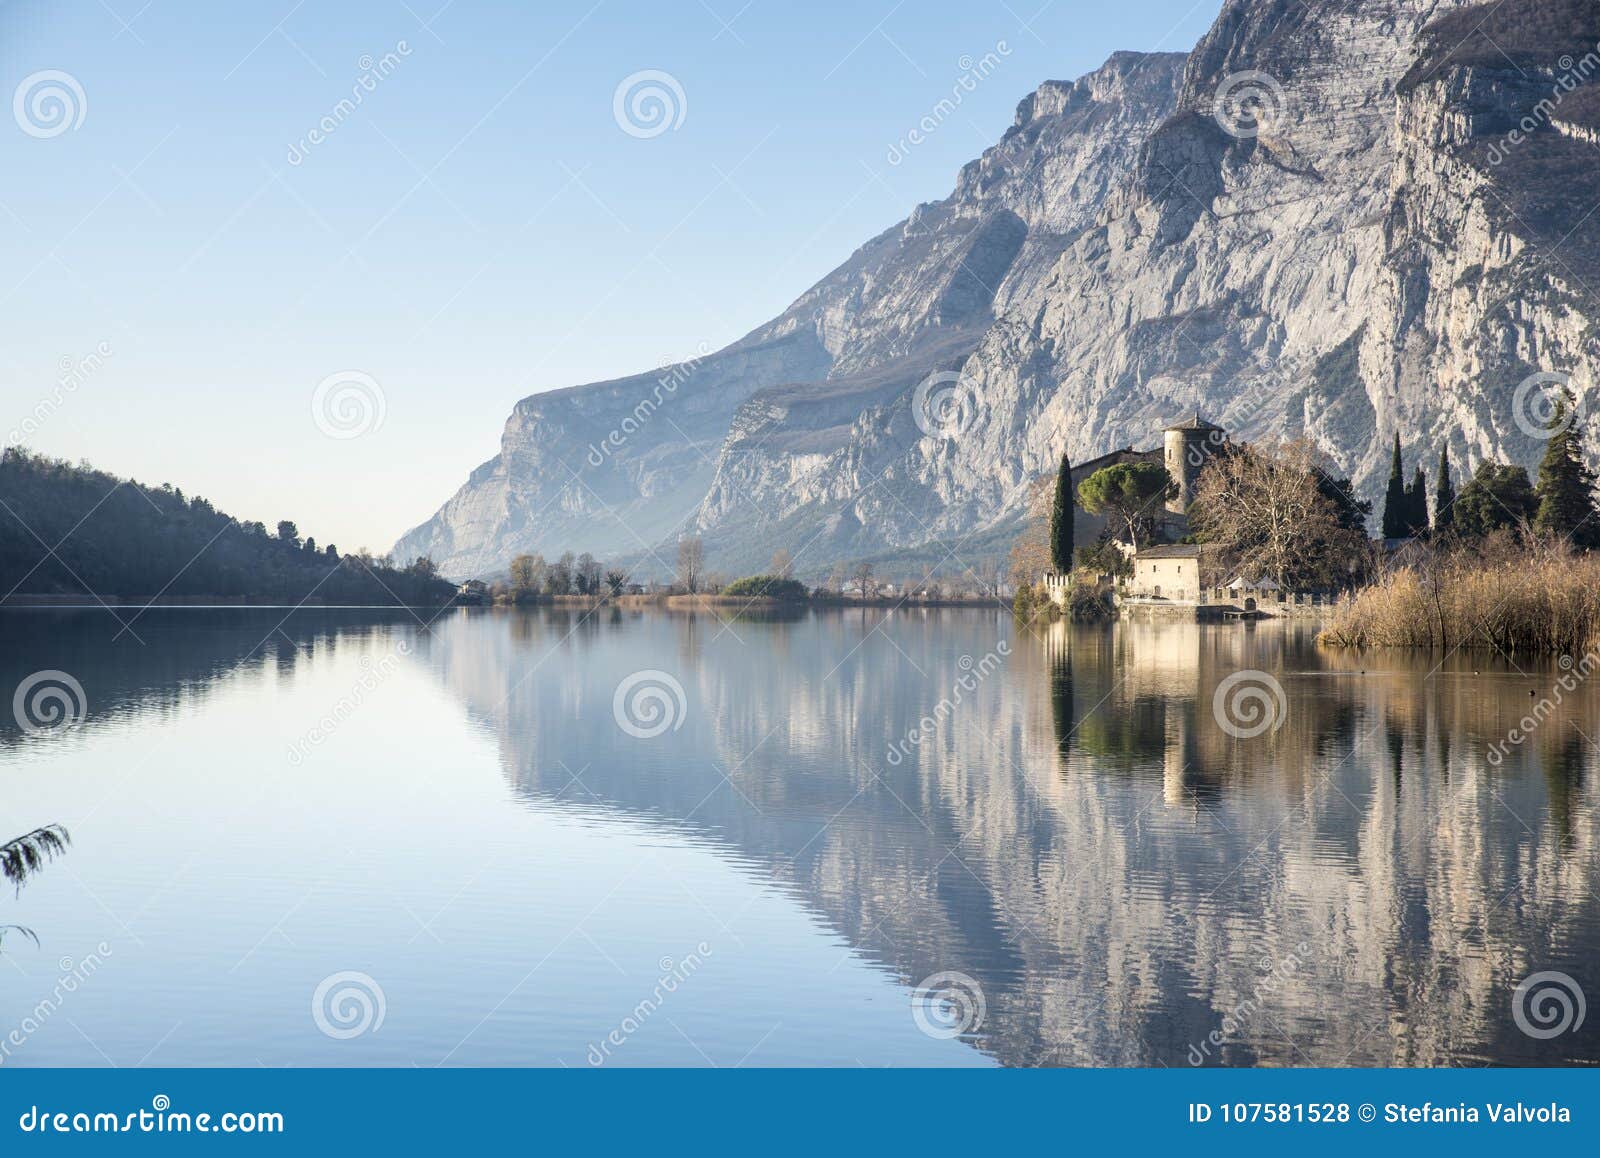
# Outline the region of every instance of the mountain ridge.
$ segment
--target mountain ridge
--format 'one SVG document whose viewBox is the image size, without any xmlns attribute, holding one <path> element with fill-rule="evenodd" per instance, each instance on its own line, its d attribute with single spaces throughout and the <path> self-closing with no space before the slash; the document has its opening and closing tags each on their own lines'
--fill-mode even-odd
<svg viewBox="0 0 1600 1158">
<path fill-rule="evenodd" d="M 1310 436 L 1371 498 L 1387 466 L 1384 449 L 1393 432 L 1430 461 L 1443 442 L 1465 470 L 1489 455 L 1530 462 L 1538 446 L 1511 410 L 1517 381 L 1538 370 L 1566 372 L 1580 391 L 1593 381 L 1595 297 L 1561 255 L 1585 264 L 1600 235 L 1583 215 L 1586 103 L 1578 99 L 1520 146 L 1515 165 L 1490 165 L 1484 152 L 1558 81 L 1563 53 L 1600 40 L 1600 13 L 1573 0 L 1474 5 L 1448 0 L 1345 0 L 1310 8 L 1230 0 L 1191 54 L 1120 53 L 1077 81 L 1047 81 L 1021 100 L 1012 128 L 958 174 L 952 193 L 871 239 L 776 318 L 728 347 L 663 370 L 680 381 L 662 400 L 658 373 L 533 396 L 517 404 L 493 458 L 438 513 L 399 542 L 397 555 L 432 554 L 449 575 L 495 571 L 521 551 L 590 550 L 665 572 L 677 535 L 702 534 L 713 564 L 737 571 L 759 566 L 776 546 L 794 551 L 806 575 L 843 559 L 918 556 L 958 568 L 998 548 L 1020 519 L 1030 486 L 1068 451 L 1076 460 L 1151 439 L 1173 415 L 1201 408 L 1239 437 Z M 1448 30 L 1516 19 L 1522 10 L 1558 47 L 1542 65 L 1537 42 L 1499 66 Z M 570 461 L 633 415 L 635 428 L 599 464 Z M 1240 84 L 1257 105 L 1226 104 Z M 1230 123 L 1256 107 L 1263 123 Z"/>
</svg>

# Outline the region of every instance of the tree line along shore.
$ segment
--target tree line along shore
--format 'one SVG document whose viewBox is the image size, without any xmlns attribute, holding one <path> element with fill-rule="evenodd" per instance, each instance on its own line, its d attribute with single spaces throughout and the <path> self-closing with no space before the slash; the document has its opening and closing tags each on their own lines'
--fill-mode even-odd
<svg viewBox="0 0 1600 1158">
<path fill-rule="evenodd" d="M 672 581 L 636 582 L 623 568 L 607 565 L 588 553 L 567 552 L 551 562 L 539 554 L 522 554 L 512 559 L 506 581 L 476 584 L 472 591 L 481 603 L 510 604 L 623 602 L 752 603 L 995 605 L 1002 597 L 1006 579 L 997 566 L 988 566 L 975 570 L 961 581 L 925 574 L 918 578 L 882 577 L 871 560 L 837 564 L 813 586 L 796 577 L 796 560 L 787 549 L 776 549 L 764 573 L 731 579 L 706 567 L 704 541 L 690 534 L 678 540 Z"/>
<path fill-rule="evenodd" d="M 442 578 L 429 558 L 402 563 L 364 550 L 342 554 L 335 545 L 302 536 L 294 521 L 281 520 L 270 530 L 264 523 L 235 519 L 205 499 L 168 484 L 152 485 L 11 447 L 0 454 L 0 602 L 48 602 L 78 599 L 93 602 L 256 602 L 381 605 L 443 605 L 456 597 L 456 586 Z"/>
</svg>

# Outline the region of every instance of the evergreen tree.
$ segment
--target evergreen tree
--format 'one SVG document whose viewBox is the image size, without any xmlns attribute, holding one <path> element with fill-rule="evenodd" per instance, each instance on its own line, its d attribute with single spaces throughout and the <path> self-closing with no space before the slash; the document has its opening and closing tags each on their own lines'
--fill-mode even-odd
<svg viewBox="0 0 1600 1158">
<path fill-rule="evenodd" d="M 1368 520 L 1372 512 L 1373 503 L 1357 498 L 1352 480 L 1348 478 L 1338 479 L 1319 469 L 1315 474 L 1319 492 L 1333 504 L 1341 527 L 1359 532 L 1365 537 L 1368 533 Z"/>
<path fill-rule="evenodd" d="M 1067 454 L 1062 454 L 1051 512 L 1049 534 L 1051 562 L 1056 574 L 1068 574 L 1072 569 L 1074 537 L 1074 511 L 1070 464 Z"/>
<path fill-rule="evenodd" d="M 1568 395 L 1558 400 L 1548 428 L 1550 432 L 1544 456 L 1539 467 L 1535 492 L 1539 501 L 1534 523 L 1537 530 L 1570 539 L 1576 547 L 1600 546 L 1600 535 L 1594 497 L 1596 475 L 1584 462 L 1578 422 L 1569 420 L 1568 415 L 1575 403 Z"/>
<path fill-rule="evenodd" d="M 1170 475 L 1164 467 L 1152 462 L 1119 463 L 1100 469 L 1086 479 L 1079 487 L 1078 498 L 1090 514 L 1105 516 L 1136 550 L 1153 537 L 1160 523 L 1164 500 L 1171 492 L 1173 485 Z"/>
<path fill-rule="evenodd" d="M 1382 534 L 1385 539 L 1403 538 L 1409 533 L 1408 502 L 1405 486 L 1399 433 L 1395 433 L 1393 455 L 1382 518 Z"/>
<path fill-rule="evenodd" d="M 1455 495 L 1453 486 L 1447 443 L 1440 450 L 1436 483 L 1433 525 L 1436 534 L 1447 535 L 1453 530 L 1455 513 L 1454 509 Z"/>
<path fill-rule="evenodd" d="M 1522 467 L 1500 464 L 1486 460 L 1481 462 L 1473 476 L 1464 486 L 1454 502 L 1455 525 L 1458 535 L 1469 538 L 1481 537 L 1497 530 L 1515 528 L 1534 517 L 1538 502 L 1526 472 Z"/>
<path fill-rule="evenodd" d="M 1425 472 L 1419 462 L 1416 466 L 1412 482 L 1407 488 L 1409 534 L 1416 536 L 1426 536 L 1430 530 L 1427 494 L 1427 481 Z"/>
</svg>

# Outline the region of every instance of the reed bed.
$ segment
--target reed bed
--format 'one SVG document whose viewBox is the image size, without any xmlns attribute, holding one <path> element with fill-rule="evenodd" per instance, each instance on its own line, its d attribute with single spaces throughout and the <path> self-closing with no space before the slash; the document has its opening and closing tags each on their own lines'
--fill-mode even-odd
<svg viewBox="0 0 1600 1158">
<path fill-rule="evenodd" d="M 1494 560 L 1463 553 L 1439 557 L 1392 571 L 1348 600 L 1319 639 L 1328 646 L 1485 649 L 1510 654 L 1584 655 L 1600 646 L 1600 555 L 1573 555 L 1553 547 Z"/>
</svg>

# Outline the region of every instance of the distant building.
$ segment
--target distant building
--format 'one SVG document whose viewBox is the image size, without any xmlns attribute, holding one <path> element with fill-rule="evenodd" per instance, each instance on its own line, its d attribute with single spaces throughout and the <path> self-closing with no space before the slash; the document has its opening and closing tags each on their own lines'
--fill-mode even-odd
<svg viewBox="0 0 1600 1158">
<path fill-rule="evenodd" d="M 1190 603 L 1199 602 L 1201 595 L 1200 568 L 1200 547 L 1194 544 L 1155 545 L 1142 548 L 1134 556 L 1134 575 L 1126 590 L 1129 596 Z"/>
<path fill-rule="evenodd" d="M 1186 511 L 1194 500 L 1201 470 L 1210 458 L 1225 451 L 1228 444 L 1226 431 L 1196 413 L 1164 429 L 1162 446 L 1141 451 L 1130 446 L 1073 466 L 1070 479 L 1074 490 L 1090 475 L 1103 468 L 1126 463 L 1148 462 L 1164 466 L 1175 483 L 1174 491 L 1166 504 L 1165 537 L 1174 538 L 1188 533 Z M 1079 545 L 1093 544 L 1107 527 L 1104 519 L 1087 512 L 1074 501 L 1074 540 Z"/>
<path fill-rule="evenodd" d="M 1184 515 L 1196 497 L 1198 481 L 1202 466 L 1227 443 L 1224 429 L 1204 420 L 1196 410 L 1193 418 L 1169 427 L 1164 431 L 1164 464 L 1175 485 L 1167 504 L 1167 510 L 1174 515 Z"/>
<path fill-rule="evenodd" d="M 470 579 L 460 584 L 457 593 L 457 601 L 474 603 L 485 602 L 489 599 L 489 587 L 485 582 L 475 579 Z"/>
</svg>

